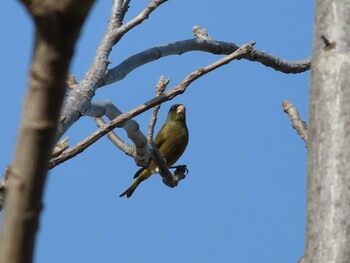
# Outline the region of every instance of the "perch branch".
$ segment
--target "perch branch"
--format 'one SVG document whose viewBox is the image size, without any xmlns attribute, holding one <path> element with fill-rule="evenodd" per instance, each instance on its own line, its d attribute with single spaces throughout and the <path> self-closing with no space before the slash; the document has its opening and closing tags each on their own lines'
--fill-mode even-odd
<svg viewBox="0 0 350 263">
<path fill-rule="evenodd" d="M 179 166 L 171 167 L 169 168 L 177 168 L 171 176 L 163 176 L 162 180 L 164 184 L 172 188 L 178 185 L 178 182 L 183 179 L 185 179 L 186 175 L 188 171 L 186 165 L 177 165 Z"/>
<path fill-rule="evenodd" d="M 152 99 L 129 111 L 120 115 L 114 119 L 108 124 L 102 126 L 96 131 L 86 138 L 85 140 L 61 154 L 59 157 L 51 159 L 49 167 L 51 169 L 61 163 L 67 160 L 72 158 L 80 153 L 99 139 L 115 128 L 120 127 L 128 120 L 144 112 L 154 106 L 164 102 L 172 99 L 178 95 L 184 93 L 188 86 L 197 79 L 206 74 L 214 70 L 219 67 L 224 65 L 235 59 L 238 59 L 250 52 L 252 52 L 255 42 L 250 42 L 242 46 L 231 54 L 205 67 L 197 69 L 190 74 L 181 82 L 177 85 L 172 88 L 161 95 Z"/>
</svg>

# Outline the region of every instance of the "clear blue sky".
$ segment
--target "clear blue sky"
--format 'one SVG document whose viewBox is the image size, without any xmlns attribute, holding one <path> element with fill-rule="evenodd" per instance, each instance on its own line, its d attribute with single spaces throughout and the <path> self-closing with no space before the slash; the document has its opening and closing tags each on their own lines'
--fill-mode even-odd
<svg viewBox="0 0 350 263">
<path fill-rule="evenodd" d="M 131 184 L 134 172 L 138 169 L 131 158 L 124 155 L 105 138 L 96 143 L 82 154 L 51 171 L 47 183 L 35 258 L 35 263 L 90 262 L 148 262 L 161 263 L 196 262 L 209 263 L 214 262 L 265 263 L 296 262 L 303 253 L 305 222 L 306 154 L 304 144 L 291 127 L 288 117 L 283 113 L 281 103 L 286 98 L 297 106 L 303 118 L 307 120 L 309 73 L 288 75 L 277 72 L 260 64 L 246 61 L 236 61 L 200 79 L 187 89 L 186 93 L 163 105 L 159 114 L 157 131 L 172 103 L 184 103 L 187 107 L 187 119 L 190 132 L 190 140 L 187 150 L 178 163 L 187 164 L 190 173 L 174 190 L 164 186 L 158 174 L 141 185 L 130 199 L 117 197 Z M 203 2 L 179 0 L 167 2 L 151 15 L 149 20 L 127 34 L 113 51 L 110 58 L 114 65 L 136 52 L 165 43 L 192 38 L 192 26 L 197 25 L 206 28 L 214 39 L 242 44 L 251 41 L 257 41 L 256 48 L 288 60 L 303 60 L 311 55 L 313 12 L 313 1 L 254 0 L 249 2 L 224 0 Z M 2 38 L 0 55 L 2 122 L 0 168 L 5 168 L 11 161 L 16 139 L 33 41 L 33 27 L 30 19 L 18 1 L 5 1 L 0 11 L 2 23 L 0 30 Z M 155 85 L 160 75 L 170 78 L 173 85 L 179 82 L 189 73 L 218 59 L 216 55 L 194 52 L 179 56 L 167 57 L 135 70 L 122 81 L 102 88 L 96 92 L 95 101 L 110 99 L 122 110 L 126 111 L 153 97 Z M 71 71 L 79 81 L 91 61 L 108 19 L 111 1 L 98 1 L 91 12 L 78 44 Z M 67 134 L 72 146 L 97 128 L 90 118 L 83 118 Z M 149 1 L 132 1 L 126 21 L 139 13 Z M 143 131 L 147 131 L 150 112 L 136 118 Z"/>
</svg>

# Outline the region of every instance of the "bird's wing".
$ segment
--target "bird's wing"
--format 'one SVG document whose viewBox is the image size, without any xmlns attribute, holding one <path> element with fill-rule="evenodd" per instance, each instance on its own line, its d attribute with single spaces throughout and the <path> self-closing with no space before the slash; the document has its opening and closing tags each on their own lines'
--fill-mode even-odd
<svg viewBox="0 0 350 263">
<path fill-rule="evenodd" d="M 169 124 L 165 123 L 161 128 L 158 133 L 154 140 L 159 150 L 160 147 L 161 149 L 161 147 L 167 139 L 167 135 L 168 135 L 171 128 Z"/>
<path fill-rule="evenodd" d="M 155 139 L 157 145 L 160 152 L 166 160 L 167 165 L 168 167 L 172 165 L 177 161 L 184 151 L 187 145 L 188 141 L 188 135 L 187 128 L 180 122 L 166 122 L 162 127 Z"/>
</svg>

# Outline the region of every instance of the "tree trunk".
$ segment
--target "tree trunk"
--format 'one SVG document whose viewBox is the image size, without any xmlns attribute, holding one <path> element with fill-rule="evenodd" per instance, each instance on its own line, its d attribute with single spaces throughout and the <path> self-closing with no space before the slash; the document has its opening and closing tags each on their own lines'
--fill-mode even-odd
<svg viewBox="0 0 350 263">
<path fill-rule="evenodd" d="M 28 89 L 24 105 L 24 109 L 13 162 L 9 170 L 8 187 L 6 194 L 3 225 L 0 237 L 0 263 L 32 263 L 36 234 L 39 223 L 39 217 L 42 206 L 42 198 L 49 161 L 55 140 L 59 115 L 65 92 L 65 83 L 71 59 L 74 52 L 74 46 L 79 35 L 82 24 L 94 0 L 86 1 L 82 0 L 78 1 L 71 0 L 61 1 L 23 1 L 34 20 L 36 27 L 34 51 L 30 71 L 28 83 Z"/>
<path fill-rule="evenodd" d="M 350 262 L 350 0 L 316 0 L 316 14 L 314 30 L 310 101 L 309 120 L 307 200 L 307 225 L 305 259 L 305 263 L 331 263 Z"/>
</svg>

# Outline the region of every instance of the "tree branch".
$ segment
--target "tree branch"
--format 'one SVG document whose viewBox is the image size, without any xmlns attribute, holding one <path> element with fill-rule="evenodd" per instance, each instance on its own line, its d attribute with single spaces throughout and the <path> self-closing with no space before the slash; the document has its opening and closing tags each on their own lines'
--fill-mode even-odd
<svg viewBox="0 0 350 263">
<path fill-rule="evenodd" d="M 148 143 L 152 146 L 152 159 L 157 165 L 159 172 L 159 174 L 163 177 L 167 177 L 172 178 L 172 174 L 171 173 L 166 165 L 166 163 L 165 159 L 160 152 L 157 145 L 156 144 L 153 139 L 154 129 L 157 119 L 157 114 L 160 108 L 160 104 L 159 104 L 155 106 L 154 105 L 153 109 L 149 126 L 148 134 L 147 139 Z M 161 76 L 157 84 L 155 93 L 157 98 L 158 97 L 163 94 L 166 87 L 169 83 L 170 79 L 165 80 L 163 76 Z"/>
<path fill-rule="evenodd" d="M 161 95 L 152 99 L 129 111 L 120 115 L 114 119 L 108 124 L 101 126 L 99 130 L 93 133 L 89 136 L 81 143 L 63 153 L 59 157 L 51 159 L 49 167 L 51 169 L 61 163 L 67 160 L 72 158 L 80 153 L 99 139 L 115 128 L 120 127 L 128 120 L 144 112 L 154 106 L 164 102 L 172 99 L 178 95 L 184 93 L 188 86 L 197 79 L 206 74 L 214 70 L 219 67 L 224 65 L 235 59 L 240 59 L 245 55 L 253 50 L 252 48 L 255 43 L 253 41 L 242 46 L 231 54 L 205 67 L 196 70 L 190 74 L 181 82 L 177 85 Z"/>
<path fill-rule="evenodd" d="M 57 143 L 54 148 L 52 153 L 52 157 L 56 157 L 60 155 L 63 151 L 69 148 L 69 143 L 68 145 L 69 137 L 67 137 Z"/>
<path fill-rule="evenodd" d="M 180 55 L 192 51 L 202 51 L 214 54 L 230 54 L 240 47 L 232 43 L 201 38 L 196 38 L 194 39 L 184 40 L 166 44 L 148 49 L 129 57 L 118 65 L 111 69 L 109 69 L 105 77 L 101 82 L 101 86 L 110 84 L 124 79 L 130 72 L 143 65 L 164 57 L 171 55 Z M 254 50 L 254 51 L 242 57 L 251 61 L 255 61 L 284 73 L 300 73 L 309 70 L 311 64 L 310 59 L 299 61 L 287 61 L 266 53 L 265 51 Z"/>
<path fill-rule="evenodd" d="M 140 24 L 147 19 L 152 12 L 162 4 L 166 2 L 168 0 L 152 0 L 140 14 L 130 21 L 124 25 L 120 27 L 117 28 L 111 32 L 114 37 L 114 45 L 129 31 L 136 26 Z"/>
<path fill-rule="evenodd" d="M 134 149 L 133 147 L 129 145 L 123 140 L 113 131 L 112 131 L 107 134 L 107 136 L 111 142 L 121 150 L 127 155 L 135 158 L 134 153 Z M 101 117 L 97 117 L 99 118 L 93 118 L 95 121 L 98 127 L 100 127 L 107 124 L 106 123 Z"/>
<path fill-rule="evenodd" d="M 140 131 L 139 126 L 137 122 L 131 119 L 129 119 L 122 124 L 122 127 L 126 132 L 128 136 L 133 142 L 135 146 L 133 147 L 128 145 L 124 142 L 119 141 L 122 139 L 118 139 L 116 134 L 110 136 L 116 142 L 116 146 L 121 146 L 121 150 L 128 154 L 131 152 L 137 165 L 143 167 L 147 165 L 149 161 L 151 151 L 146 138 L 144 134 Z M 86 115 L 93 117 L 99 117 L 106 116 L 110 120 L 114 119 L 122 113 L 111 101 L 106 100 L 101 102 L 94 102 L 86 113 Z M 84 145 L 84 141 L 82 144 L 77 144 L 80 145 Z"/>
<path fill-rule="evenodd" d="M 109 62 L 108 58 L 113 46 L 129 31 L 149 17 L 150 14 L 159 6 L 167 0 L 153 0 L 139 15 L 129 22 L 122 26 L 117 26 L 121 24 L 121 19 L 125 14 L 127 7 L 123 4 L 121 10 L 119 1 L 114 2 L 108 25 L 104 35 L 96 52 L 93 62 L 76 88 L 70 92 L 65 104 L 60 120 L 60 123 L 56 140 L 58 141 L 65 132 L 83 115 L 89 110 L 91 100 L 94 95 L 97 88 L 99 87 L 105 76 Z M 127 0 L 124 4 L 129 4 Z"/>
<path fill-rule="evenodd" d="M 299 115 L 298 111 L 294 106 L 294 105 L 287 100 L 284 100 L 282 104 L 284 112 L 288 115 L 292 124 L 292 126 L 297 132 L 297 133 L 305 143 L 305 147 L 307 147 L 307 134 L 308 136 L 307 126 L 306 122 L 301 119 Z"/>
<path fill-rule="evenodd" d="M 129 6 L 130 0 L 124 0 L 122 6 L 121 14 L 120 19 L 121 25 L 123 21 L 126 13 L 127 13 Z"/>
<path fill-rule="evenodd" d="M 160 108 L 160 105 L 157 105 L 153 107 L 153 109 L 149 126 L 147 139 L 149 143 L 152 141 L 153 141 L 154 127 L 156 123 L 157 119 L 157 114 Z M 161 76 L 157 84 L 156 89 L 156 97 L 162 95 L 167 85 L 169 84 L 170 80 L 171 79 L 165 79 L 163 78 L 165 77 Z"/>
<path fill-rule="evenodd" d="M 123 0 L 113 0 L 113 3 L 112 10 L 115 10 L 115 12 L 112 12 L 111 16 L 110 14 L 110 19 L 109 23 L 114 23 L 113 27 L 119 27 L 123 24 L 122 23 L 125 13 L 123 7 Z"/>
</svg>

